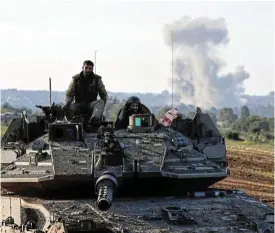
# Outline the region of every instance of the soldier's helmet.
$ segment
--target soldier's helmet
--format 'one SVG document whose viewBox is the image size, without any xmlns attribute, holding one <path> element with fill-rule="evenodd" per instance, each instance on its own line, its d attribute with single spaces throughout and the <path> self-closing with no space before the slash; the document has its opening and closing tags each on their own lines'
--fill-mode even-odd
<svg viewBox="0 0 275 233">
<path fill-rule="evenodd" d="M 137 113 L 138 112 L 140 111 L 141 107 L 141 102 L 139 98 L 135 96 L 131 96 L 127 101 L 126 103 L 126 107 L 128 111 Z"/>
<path fill-rule="evenodd" d="M 132 97 L 129 97 L 126 103 L 127 106 L 128 104 L 128 106 L 132 104 L 132 103 L 136 103 L 141 104 L 141 102 L 139 98 L 135 96 L 130 96 Z"/>
</svg>

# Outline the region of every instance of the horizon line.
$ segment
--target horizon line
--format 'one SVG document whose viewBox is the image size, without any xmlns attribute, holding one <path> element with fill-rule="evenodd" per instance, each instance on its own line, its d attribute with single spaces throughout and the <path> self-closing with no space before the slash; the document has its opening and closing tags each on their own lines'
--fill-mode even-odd
<svg viewBox="0 0 275 233">
<path fill-rule="evenodd" d="M 124 94 L 131 93 L 148 94 L 160 94 L 164 92 L 168 92 L 171 96 L 172 93 L 171 92 L 167 90 L 163 90 L 159 92 L 139 92 L 131 91 L 127 92 L 121 91 L 114 91 L 106 90 L 107 92 L 118 93 L 126 93 Z M 1 93 L 3 91 L 9 90 L 24 91 L 48 91 L 49 93 L 49 90 L 45 89 L 24 89 L 10 88 L 6 88 L 4 89 L 0 89 Z M 268 96 L 272 94 L 272 92 L 274 96 L 274 90 L 272 90 L 265 94 L 261 95 L 257 94 L 249 95 L 251 94 L 241 94 L 241 96 Z M 52 92 L 66 92 L 66 90 L 52 90 Z M 174 95 L 177 95 L 179 93 L 174 93 Z"/>
</svg>

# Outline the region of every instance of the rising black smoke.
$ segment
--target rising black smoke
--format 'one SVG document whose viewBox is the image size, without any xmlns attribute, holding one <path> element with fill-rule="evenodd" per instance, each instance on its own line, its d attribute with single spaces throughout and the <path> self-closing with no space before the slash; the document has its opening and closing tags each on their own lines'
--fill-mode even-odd
<svg viewBox="0 0 275 233">
<path fill-rule="evenodd" d="M 226 107 L 233 107 L 238 106 L 244 103 L 240 96 L 244 93 L 243 81 L 249 78 L 249 74 L 245 71 L 243 67 L 237 67 L 235 71 L 225 74 L 221 74 L 221 69 L 226 65 L 223 61 L 215 55 L 216 49 L 219 45 L 225 45 L 229 42 L 228 35 L 228 30 L 225 23 L 225 20 L 221 18 L 217 19 L 211 19 L 206 17 L 202 17 L 193 19 L 185 15 L 181 20 L 176 21 L 169 25 L 165 25 L 164 32 L 166 44 L 171 47 L 172 43 L 171 31 L 172 29 L 173 40 L 174 62 L 174 86 L 175 92 L 181 94 L 181 103 L 190 104 L 204 108 L 228 106 Z"/>
</svg>

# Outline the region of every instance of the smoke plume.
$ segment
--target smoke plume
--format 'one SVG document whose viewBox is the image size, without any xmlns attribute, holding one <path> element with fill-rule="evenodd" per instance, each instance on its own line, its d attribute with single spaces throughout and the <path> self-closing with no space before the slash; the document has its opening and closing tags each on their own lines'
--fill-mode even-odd
<svg viewBox="0 0 275 233">
<path fill-rule="evenodd" d="M 207 109 L 211 107 L 222 107 L 220 106 L 234 107 L 244 103 L 240 96 L 244 93 L 243 81 L 249 78 L 249 74 L 245 71 L 243 67 L 237 67 L 235 71 L 225 74 L 221 74 L 221 69 L 226 65 L 223 61 L 215 55 L 215 50 L 221 45 L 225 45 L 229 43 L 228 32 L 224 19 L 212 19 L 204 17 L 193 19 L 186 16 L 180 20 L 176 21 L 169 25 L 165 25 L 164 31 L 165 37 L 165 43 L 172 48 L 172 42 L 173 40 L 174 66 L 174 88 L 175 92 L 180 94 L 181 98 L 181 103 L 186 104 L 190 104 Z"/>
</svg>

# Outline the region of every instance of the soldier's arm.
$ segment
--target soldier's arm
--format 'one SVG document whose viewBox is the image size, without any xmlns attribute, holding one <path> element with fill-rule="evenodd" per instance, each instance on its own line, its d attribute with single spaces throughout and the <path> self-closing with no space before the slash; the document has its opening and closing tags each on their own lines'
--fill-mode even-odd
<svg viewBox="0 0 275 233">
<path fill-rule="evenodd" d="M 71 104 L 75 96 L 75 80 L 73 77 L 72 79 L 67 90 L 66 94 L 66 98 L 65 100 L 66 104 Z"/>
<path fill-rule="evenodd" d="M 105 85 L 103 83 L 101 77 L 98 81 L 99 95 L 100 97 L 104 102 L 105 105 L 107 101 L 107 92 L 105 88 Z"/>
</svg>

